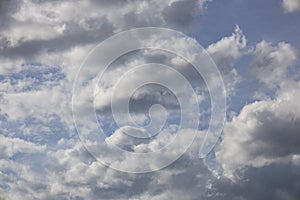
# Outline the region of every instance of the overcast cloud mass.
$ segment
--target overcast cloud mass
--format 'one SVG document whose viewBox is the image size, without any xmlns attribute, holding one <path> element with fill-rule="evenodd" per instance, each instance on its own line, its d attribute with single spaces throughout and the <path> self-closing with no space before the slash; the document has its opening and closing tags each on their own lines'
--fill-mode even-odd
<svg viewBox="0 0 300 200">
<path fill-rule="evenodd" d="M 257 0 L 245 1 L 227 0 L 72 0 L 0 0 L 0 200 L 55 199 L 135 199 L 240 200 L 299 200 L 300 195 L 300 0 Z M 80 68 L 90 51 L 107 38 L 123 31 L 144 27 L 156 27 L 172 29 L 188 35 L 188 39 L 175 34 L 170 37 L 152 37 L 150 30 L 140 37 L 132 37 L 115 44 L 120 51 L 138 44 L 158 46 L 162 49 L 146 48 L 128 52 L 115 58 L 102 75 L 98 74 L 106 57 L 112 57 L 118 50 L 108 47 L 86 62 L 87 67 L 84 71 Z M 224 123 L 220 117 L 210 123 L 211 115 L 222 106 L 215 105 L 211 89 L 218 94 L 219 100 L 224 94 L 217 79 L 221 75 L 226 93 L 226 116 L 221 135 L 213 132 L 205 136 L 208 127 Z M 193 64 L 201 55 L 203 72 L 212 75 L 206 78 L 194 68 Z M 199 150 L 205 138 L 211 146 L 217 143 L 212 150 L 205 145 L 201 151 L 208 153 L 205 158 L 199 158 Z M 220 73 L 210 73 L 209 67 L 216 66 Z M 133 87 L 151 78 L 152 82 L 139 87 Z M 196 42 L 204 46 L 200 51 L 193 46 Z M 143 163 L 131 154 L 144 156 Z M 105 138 L 97 134 L 99 127 L 103 130 Z M 119 149 L 113 151 L 105 146 L 107 144 Z M 143 172 L 143 168 L 148 173 L 128 173 L 128 171 Z M 98 126 L 91 120 L 91 116 L 96 118 Z M 75 125 L 73 116 L 80 116 Z M 131 115 L 126 115 L 125 103 Z M 164 49 L 180 50 L 175 53 Z M 81 82 L 74 91 L 76 81 Z M 186 149 L 193 137 L 193 143 Z M 148 156 L 157 151 L 161 153 Z"/>
</svg>

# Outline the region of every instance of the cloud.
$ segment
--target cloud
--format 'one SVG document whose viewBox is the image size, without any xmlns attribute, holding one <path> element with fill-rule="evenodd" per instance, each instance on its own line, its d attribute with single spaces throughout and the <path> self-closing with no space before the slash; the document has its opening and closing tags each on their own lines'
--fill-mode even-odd
<svg viewBox="0 0 300 200">
<path fill-rule="evenodd" d="M 1 98 L 2 102 L 1 107 L 1 113 L 8 115 L 9 118 L 13 120 L 19 119 L 23 119 L 29 116 L 34 115 L 42 115 L 46 113 L 67 113 L 70 111 L 65 109 L 59 110 L 58 102 L 61 101 L 64 105 L 68 104 L 69 106 L 69 101 L 67 100 L 67 96 L 61 95 L 60 88 L 56 88 L 47 90 L 34 91 L 19 93 L 6 94 Z"/>
<path fill-rule="evenodd" d="M 299 192 L 299 178 L 300 174 L 296 172 L 299 167 L 299 161 L 300 150 L 298 146 L 300 139 L 298 132 L 300 119 L 299 111 L 300 107 L 296 102 L 300 95 L 299 75 L 297 73 L 291 74 L 293 67 L 297 66 L 297 51 L 294 47 L 287 43 L 281 42 L 275 45 L 264 41 L 257 43 L 253 53 L 254 57 L 250 66 L 253 77 L 259 80 L 269 88 L 268 93 L 262 88 L 258 88 L 258 91 L 265 92 L 266 98 L 246 104 L 232 119 L 228 120 L 224 128 L 224 134 L 222 137 L 222 141 L 216 149 L 216 159 L 224 171 L 222 177 L 213 183 L 213 190 L 219 192 L 221 199 L 289 199 L 293 200 L 298 198 Z M 213 199 L 219 199 L 215 195 Z"/>
<path fill-rule="evenodd" d="M 261 41 L 261 42 L 257 44 L 255 49 L 253 53 L 254 56 L 253 63 L 251 70 L 254 77 L 270 86 L 274 84 L 278 84 L 287 78 L 288 68 L 294 65 L 298 59 L 298 53 L 296 49 L 291 45 L 287 43 L 283 42 L 278 43 L 277 45 L 273 45 L 273 44 L 265 41 Z"/>
<path fill-rule="evenodd" d="M 1 0 L 0 3 L 0 13 L 1 21 L 0 23 L 1 27 L 5 28 L 10 26 L 12 22 L 13 24 L 15 21 L 12 16 L 15 13 L 19 10 L 20 6 L 19 1 L 17 0 L 11 1 L 5 0 Z"/>
<path fill-rule="evenodd" d="M 46 146 L 40 146 L 30 142 L 28 142 L 18 138 L 11 138 L 0 135 L 1 142 L 0 146 L 1 150 L 0 156 L 2 159 L 5 158 L 10 158 L 15 155 L 19 153 L 26 153 L 24 154 L 31 153 L 36 153 L 43 152 L 46 148 Z"/>
<path fill-rule="evenodd" d="M 187 199 L 193 199 L 206 196 L 206 190 L 209 190 L 209 182 L 214 178 L 203 162 L 197 158 L 197 145 L 192 147 L 193 151 L 190 151 L 167 168 L 156 172 L 141 174 L 122 173 L 106 167 L 95 161 L 82 146 L 81 143 L 73 139 L 68 140 L 63 139 L 58 143 L 56 148 L 43 153 L 41 157 L 37 157 L 38 161 L 34 161 L 32 158 L 11 160 L 1 160 L 0 163 L 1 176 L 5 177 L 5 183 L 9 189 L 10 199 L 28 199 L 37 198 L 41 199 L 60 198 L 107 199 L 151 198 L 156 199 L 174 198 L 177 196 L 183 196 Z M 39 164 L 41 168 L 36 168 Z M 18 184 L 14 184 L 17 180 Z M 131 162 L 136 162 L 132 159 Z"/>
<path fill-rule="evenodd" d="M 224 129 L 224 135 L 223 140 L 220 146 L 220 151 L 217 152 L 217 157 L 225 170 L 231 171 L 244 166 L 248 166 L 261 167 L 273 162 L 278 162 L 292 156 L 300 154 L 299 144 L 300 140 L 299 134 L 298 134 L 300 118 L 299 112 L 300 108 L 296 102 L 300 96 L 299 83 L 295 83 L 294 88 L 284 88 L 274 100 L 268 100 L 255 102 L 247 105 L 241 110 L 240 114 L 227 123 Z"/>
<path fill-rule="evenodd" d="M 229 120 L 224 130 L 224 135 L 215 155 L 212 151 L 208 160 L 198 160 L 199 141 L 195 142 L 189 150 L 174 163 L 160 171 L 142 174 L 132 174 L 120 172 L 103 166 L 85 150 L 76 134 L 73 124 L 71 108 L 71 96 L 73 80 L 82 60 L 95 44 L 115 33 L 136 27 L 149 26 L 171 27 L 188 33 L 198 21 L 199 13 L 203 12 L 207 1 L 185 0 L 166 1 L 162 0 L 102 1 L 53 1 L 47 0 L 11 1 L 0 2 L 0 64 L 0 125 L 1 129 L 0 142 L 0 198 L 17 199 L 181 199 L 281 199 L 294 200 L 299 197 L 300 177 L 299 171 L 300 161 L 299 137 L 300 109 L 297 103 L 300 97 L 299 84 L 289 70 L 296 64 L 298 52 L 291 44 L 284 42 L 276 44 L 264 41 L 260 42 L 252 49 L 246 36 L 238 25 L 233 33 L 208 46 L 207 50 L 216 62 L 224 78 L 226 86 L 231 95 L 240 79 L 237 69 L 241 64 L 237 62 L 246 55 L 253 54 L 252 70 L 253 77 L 274 90 L 274 98 L 269 97 L 263 100 L 247 103 L 238 115 Z M 107 109 L 110 104 L 111 87 L 130 66 L 151 62 L 170 65 L 184 75 L 197 90 L 205 90 L 197 94 L 198 101 L 209 104 L 203 80 L 191 66 L 178 56 L 157 51 L 145 50 L 134 56 L 128 55 L 119 59 L 107 73 L 106 82 L 108 86 L 96 99 L 95 105 L 98 111 Z M 181 137 L 167 155 L 157 158 L 146 158 L 146 165 L 154 167 L 182 149 L 185 142 L 190 139 L 191 130 L 183 129 L 178 136 L 172 133 L 177 128 L 172 122 L 177 116 L 173 116 L 166 131 L 151 140 L 133 140 L 119 129 L 114 130 L 105 140 L 131 152 L 142 153 L 156 150 L 172 141 L 177 136 Z M 178 102 L 172 93 L 154 85 L 137 89 L 131 102 L 135 117 L 142 123 L 149 118 L 142 115 L 155 103 L 159 103 L 172 112 L 179 109 Z M 123 86 L 116 99 L 119 104 L 127 97 L 126 90 L 137 80 L 155 74 L 155 70 L 150 70 L 143 74 L 138 74 Z M 175 37 L 166 39 L 164 45 L 176 49 L 187 50 L 191 41 L 179 39 Z M 119 164 L 129 167 L 143 165 L 129 156 L 123 156 Z M 287 12 L 295 11 L 300 7 L 296 1 L 284 0 L 283 5 Z M 83 103 L 92 100 L 86 97 L 94 91 L 87 85 L 82 92 Z M 145 130 L 126 126 L 131 135 L 145 135 Z M 181 84 L 169 78 L 169 82 L 179 90 L 185 91 Z M 196 97 L 192 96 L 185 104 L 194 106 Z M 154 78 L 161 80 L 167 77 L 166 74 L 157 74 Z M 80 108 L 83 115 L 89 111 L 83 104 Z M 106 56 L 114 50 L 108 49 L 100 56 Z M 85 130 L 93 128 L 87 119 Z M 188 58 L 193 59 L 196 53 L 191 50 Z M 123 45 L 130 45 L 130 41 L 124 41 Z M 205 115 L 210 112 L 205 110 L 201 114 Z M 204 134 L 200 131 L 199 140 Z M 218 167 L 215 158 L 222 168 Z M 194 116 L 189 121 L 195 120 Z"/>
<path fill-rule="evenodd" d="M 234 31 L 231 36 L 224 37 L 220 40 L 208 46 L 207 49 L 208 52 L 212 57 L 221 71 L 221 72 L 225 73 L 231 70 L 236 60 L 247 53 L 247 41 L 246 37 L 243 33 L 243 32 L 237 24 Z"/>
<path fill-rule="evenodd" d="M 110 36 L 114 33 L 132 28 L 152 26 L 163 26 L 168 27 L 171 23 L 182 30 L 193 21 L 193 17 L 184 16 L 188 12 L 182 12 L 182 6 L 173 6 L 179 4 L 183 4 L 189 12 L 200 10 L 205 1 L 187 0 L 189 1 L 175 1 L 169 6 L 167 1 L 161 1 L 159 0 L 127 2 L 121 1 L 110 3 L 107 1 L 88 1 L 84 2 L 78 1 L 76 3 L 68 1 L 60 2 L 54 1 L 22 1 L 20 0 L 9 4 L 3 3 L 3 14 L 5 18 L 13 18 L 8 26 L 1 29 L 0 36 L 2 45 L 0 49 L 1 57 L 12 57 L 35 58 L 39 55 L 43 55 L 48 52 L 58 52 L 78 46 L 97 43 Z M 82 9 L 89 10 L 89 14 L 83 14 Z M 121 8 L 120 12 L 113 12 L 116 7 Z M 10 4 L 16 8 L 13 9 L 8 6 Z M 164 11 L 164 10 L 170 7 L 171 11 Z M 184 22 L 181 21 L 185 18 Z"/>
<path fill-rule="evenodd" d="M 247 44 L 247 39 L 240 27 L 237 24 L 234 31 L 231 36 L 226 36 L 222 38 L 218 41 L 209 45 L 206 49 L 207 51 L 214 61 L 219 69 L 224 81 L 227 93 L 229 96 L 235 94 L 235 86 L 239 83 L 241 78 L 236 69 L 235 65 L 239 58 L 248 54 L 252 51 L 252 47 Z"/>
<path fill-rule="evenodd" d="M 284 199 L 291 200 L 297 200 L 300 192 L 299 187 L 300 182 L 299 181 L 300 175 L 298 171 L 299 165 L 294 164 L 290 162 L 286 162 L 284 163 L 275 163 L 261 167 L 247 167 L 237 173 L 239 177 L 233 182 L 223 177 L 220 179 L 212 181 L 212 188 L 211 190 L 217 192 L 210 196 L 212 197 L 206 199 L 218 200 L 219 199 L 226 200 L 237 199 L 235 200 L 246 199 L 255 199 L 259 200 L 270 199 L 280 200 Z"/>
<path fill-rule="evenodd" d="M 282 5 L 286 12 L 292 12 L 299 11 L 300 9 L 300 1 L 298 0 L 282 0 Z"/>
<path fill-rule="evenodd" d="M 167 24 L 171 26 L 178 27 L 189 27 L 194 21 L 194 17 L 196 13 L 197 9 L 201 8 L 202 7 L 203 1 L 191 0 L 187 0 L 189 1 L 174 1 L 170 2 L 170 4 L 164 8 L 163 13 L 163 17 Z"/>
</svg>

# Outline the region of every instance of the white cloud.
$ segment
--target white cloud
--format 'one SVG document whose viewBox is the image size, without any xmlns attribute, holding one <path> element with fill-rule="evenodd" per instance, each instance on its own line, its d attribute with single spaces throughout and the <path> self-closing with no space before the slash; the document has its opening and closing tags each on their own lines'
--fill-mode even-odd
<svg viewBox="0 0 300 200">
<path fill-rule="evenodd" d="M 19 153 L 28 153 L 26 154 L 35 153 L 42 153 L 46 148 L 46 146 L 42 146 L 35 144 L 31 142 L 28 142 L 18 138 L 11 138 L 0 135 L 0 156 L 2 159 L 5 158 L 9 158 Z"/>
<path fill-rule="evenodd" d="M 298 58 L 298 53 L 296 49 L 291 45 L 287 43 L 283 42 L 278 43 L 277 45 L 273 45 L 273 44 L 265 41 L 261 41 L 261 42 L 257 44 L 254 53 L 253 51 L 254 59 L 252 69 L 251 69 L 254 76 L 259 80 L 271 86 L 274 84 L 279 84 L 287 78 L 287 69 L 297 62 Z"/>
<path fill-rule="evenodd" d="M 68 1 L 59 2 L 46 1 L 42 2 L 28 1 L 19 1 L 10 3 L 20 5 L 12 12 L 4 10 L 13 20 L 11 24 L 0 31 L 1 38 L 5 38 L 9 42 L 8 48 L 1 49 L 3 55 L 9 56 L 18 55 L 26 55 L 41 54 L 45 49 L 52 51 L 59 51 L 83 44 L 87 44 L 100 41 L 114 33 L 134 27 L 161 26 L 170 26 L 170 19 L 174 25 L 183 29 L 194 20 L 193 16 L 193 12 L 201 9 L 206 1 L 175 1 L 168 5 L 169 1 L 153 0 L 149 1 L 119 2 L 109 3 L 102 1 L 91 1 L 76 1 L 76 3 Z M 122 6 L 119 12 L 115 12 L 116 7 Z M 31 52 L 26 52 L 25 48 L 31 47 Z M 171 9 L 172 12 L 164 12 L 165 9 Z M 182 12 L 182 7 L 186 8 L 185 12 Z M 86 12 L 82 12 L 82 10 L 88 10 L 88 16 Z M 180 6 L 173 6 L 178 4 L 182 5 Z M 180 18 L 175 16 L 181 16 Z"/>
<path fill-rule="evenodd" d="M 205 197 L 207 188 L 205 184 L 200 184 L 212 178 L 210 173 L 201 160 L 196 157 L 198 146 L 196 145 L 192 147 L 193 150 L 179 159 L 176 164 L 155 173 L 137 174 L 122 173 L 103 166 L 92 158 L 84 149 L 80 143 L 73 140 L 59 142 L 63 149 L 49 150 L 38 162 L 43 165 L 43 169 L 35 169 L 37 164 L 31 158 L 29 163 L 24 164 L 24 159 L 14 161 L 0 160 L 0 170 L 6 173 L 9 168 L 11 175 L 4 175 L 5 179 L 5 183 L 9 186 L 9 199 L 28 199 L 37 198 L 41 199 L 56 198 L 69 198 L 102 199 L 119 198 L 123 199 L 138 198 L 150 198 L 158 199 L 183 195 L 188 199 L 193 199 L 200 196 Z M 126 162 L 135 162 L 133 159 Z M 185 194 L 187 190 L 190 194 Z"/>
<path fill-rule="evenodd" d="M 33 91 L 20 93 L 6 94 L 3 97 L 1 106 L 1 110 L 2 114 L 7 114 L 11 120 L 23 119 L 29 116 L 36 115 L 42 115 L 46 113 L 56 113 L 61 114 L 66 113 L 64 114 L 70 113 L 70 109 L 66 110 L 66 108 L 70 106 L 69 100 L 65 100 L 67 97 L 63 95 L 59 88 L 54 88 L 49 90 Z"/>
<path fill-rule="evenodd" d="M 286 10 L 284 11 L 290 12 L 299 11 L 300 9 L 300 0 L 282 0 L 282 4 L 284 9 Z"/>
<path fill-rule="evenodd" d="M 298 82 L 281 89 L 278 93 L 276 99 L 272 100 L 267 100 L 255 102 L 247 105 L 241 110 L 240 114 L 227 123 L 224 129 L 224 137 L 217 153 L 217 157 L 225 170 L 230 173 L 236 170 L 236 169 L 248 166 L 260 167 L 268 165 L 274 162 L 279 162 L 286 159 L 289 159 L 293 156 L 300 154 L 299 143 L 300 142 L 299 138 L 300 107 L 296 100 L 300 98 L 300 86 Z"/>
<path fill-rule="evenodd" d="M 195 16 L 205 7 L 205 0 L 167 1 L 163 0 L 121 1 L 69 1 L 25 0 L 23 1 L 0 1 L 0 12 L 1 22 L 0 41 L 1 83 L 0 87 L 1 113 L 0 160 L 0 199 L 4 196 L 10 199 L 100 199 L 118 198 L 123 199 L 135 198 L 140 199 L 260 199 L 252 194 L 264 192 L 257 185 L 267 185 L 277 198 L 293 199 L 299 185 L 296 179 L 300 176 L 296 172 L 299 167 L 299 138 L 297 134 L 300 110 L 297 102 L 300 97 L 299 84 L 294 82 L 285 74 L 288 68 L 296 62 L 297 51 L 289 44 L 283 42 L 275 45 L 264 41 L 256 45 L 254 53 L 256 74 L 259 80 L 267 84 L 279 84 L 282 89 L 278 91 L 274 100 L 268 99 L 246 105 L 239 115 L 233 118 L 225 127 L 225 135 L 216 157 L 227 173 L 249 166 L 243 176 L 248 182 L 238 181 L 234 183 L 224 178 L 216 179 L 198 157 L 199 146 L 195 145 L 183 156 L 170 166 L 160 171 L 146 174 L 130 174 L 118 172 L 100 164 L 85 150 L 77 137 L 63 138 L 67 136 L 74 136 L 70 102 L 72 84 L 76 73 L 83 58 L 96 43 L 117 32 L 135 27 L 148 26 L 172 27 L 186 32 L 194 22 Z M 248 41 L 240 28 L 236 25 L 235 32 L 210 45 L 207 49 L 217 63 L 228 82 L 226 88 L 234 88 L 239 76 L 234 68 L 236 61 L 252 50 L 248 45 Z M 127 63 L 119 62 L 121 66 L 142 64 L 146 61 L 155 61 L 167 64 L 175 64 L 174 68 L 190 77 L 193 84 L 198 85 L 204 84 L 181 58 L 154 52 L 144 52 Z M 147 152 L 156 150 L 173 140 L 175 136 L 168 132 L 152 141 L 143 142 L 130 140 L 118 130 L 106 139 L 136 152 Z M 59 65 L 64 79 L 55 79 L 56 75 L 52 73 L 42 74 L 43 67 L 34 69 L 34 73 L 41 72 L 37 77 L 16 78 L 23 74 L 31 74 L 21 65 L 29 61 L 36 61 L 54 66 Z M 192 130 L 181 130 L 181 137 L 166 156 L 158 159 L 149 158 L 146 163 L 154 167 L 173 153 L 180 151 L 185 141 L 189 139 Z M 161 99 L 161 94 L 145 88 L 135 94 L 136 99 L 158 100 L 166 105 L 174 105 L 174 99 Z M 173 37 L 163 44 L 164 46 L 186 50 L 190 41 L 180 39 Z M 107 80 L 112 85 L 126 69 L 118 67 L 108 74 Z M 283 5 L 288 12 L 299 10 L 298 1 L 284 0 Z M 262 179 L 257 178 L 266 170 L 276 174 L 287 174 L 287 179 L 282 180 L 283 176 L 278 179 L 272 176 Z M 103 99 L 104 93 L 98 97 L 97 106 L 102 108 L 110 104 L 109 98 Z M 130 167 L 137 165 L 136 161 L 129 156 L 119 162 Z M 83 101 L 90 101 L 86 98 L 93 90 L 88 87 L 82 93 Z M 46 144 L 42 146 L 18 137 L 20 135 Z M 184 90 L 175 80 L 169 82 L 180 90 Z M 122 85 L 123 91 L 119 97 L 126 97 L 126 85 Z M 135 128 L 132 134 L 145 133 Z M 92 128 L 87 120 L 85 130 Z M 194 98 L 187 103 L 197 104 Z M 287 187 L 277 186 L 282 181 Z M 191 50 L 190 59 L 195 56 Z M 159 74 L 156 79 L 164 79 Z M 88 111 L 82 106 L 83 113 Z M 153 42 L 161 43 L 160 39 Z M 56 119 L 51 115 L 60 116 Z M 111 49 L 104 53 L 111 53 Z M 46 79 L 39 80 L 40 76 Z M 54 139 L 54 144 L 49 144 Z M 46 138 L 45 132 L 49 133 Z"/>
<path fill-rule="evenodd" d="M 222 75 L 225 84 L 227 95 L 231 95 L 235 93 L 235 86 L 240 82 L 241 78 L 236 69 L 235 64 L 239 58 L 250 53 L 252 51 L 251 47 L 247 43 L 247 39 L 243 32 L 237 24 L 234 31 L 231 36 L 227 36 L 222 38 L 218 41 L 214 43 L 209 45 L 206 49 L 216 64 L 220 71 Z"/>
<path fill-rule="evenodd" d="M 212 56 L 217 65 L 221 70 L 225 72 L 229 70 L 230 71 L 233 66 L 234 62 L 243 55 L 247 54 L 247 41 L 246 37 L 238 25 L 236 25 L 234 32 L 231 36 L 224 37 L 220 40 L 208 46 L 207 49 L 208 53 Z"/>
</svg>

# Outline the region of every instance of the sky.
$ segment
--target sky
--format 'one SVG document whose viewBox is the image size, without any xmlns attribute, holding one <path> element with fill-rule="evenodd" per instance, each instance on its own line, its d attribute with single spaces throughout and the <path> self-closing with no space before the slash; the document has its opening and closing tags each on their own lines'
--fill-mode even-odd
<svg viewBox="0 0 300 200">
<path fill-rule="evenodd" d="M 0 200 L 37 199 L 147 199 L 162 200 L 166 199 L 209 200 L 299 200 L 300 194 L 300 52 L 300 0 L 294 0 L 169 0 L 61 0 L 0 0 Z"/>
</svg>

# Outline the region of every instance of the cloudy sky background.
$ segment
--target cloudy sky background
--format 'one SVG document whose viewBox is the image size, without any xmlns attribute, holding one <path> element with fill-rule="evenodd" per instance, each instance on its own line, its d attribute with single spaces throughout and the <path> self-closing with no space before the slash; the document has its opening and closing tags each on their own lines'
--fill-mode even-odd
<svg viewBox="0 0 300 200">
<path fill-rule="evenodd" d="M 300 31 L 300 0 L 258 0 L 246 1 L 232 0 L 228 1 L 212 0 L 123 0 L 52 1 L 44 0 L 0 0 L 0 166 L 0 199 L 209 199 L 213 200 L 220 199 L 240 200 L 249 199 L 275 199 L 298 200 L 300 195 L 300 75 L 299 71 Z M 72 113 L 72 87 L 81 63 L 88 53 L 100 42 L 116 33 L 134 28 L 147 26 L 164 27 L 181 31 L 200 43 L 212 57 L 222 74 L 227 94 L 227 115 L 223 133 L 216 148 L 204 160 L 198 157 L 199 143 L 195 142 L 186 153 L 171 165 L 159 171 L 141 174 L 135 174 L 120 172 L 102 165 L 85 149 L 78 136 L 74 124 Z M 172 113 L 168 122 L 168 128 L 163 136 L 147 142 L 135 141 L 128 141 L 111 122 L 108 96 L 110 92 L 109 87 L 117 81 L 119 76 L 130 66 L 153 62 L 170 65 L 189 78 L 190 84 L 201 87 L 197 98 L 201 103 L 200 122 L 199 135 L 207 125 L 210 113 L 209 108 L 210 103 L 208 94 L 202 79 L 196 76 L 190 66 L 175 55 L 160 51 L 142 50 L 121 57 L 112 65 L 112 69 L 108 71 L 105 83 L 108 89 L 95 94 L 95 109 L 104 128 L 108 133 L 106 141 L 114 143 L 127 151 L 138 152 L 146 152 L 157 149 L 172 140 L 172 124 L 178 120 L 178 103 L 172 92 L 157 86 L 140 88 L 134 95 L 131 104 L 134 118 L 142 124 L 146 121 L 145 112 L 154 103 L 159 103 Z M 191 130 L 185 129 L 182 134 L 181 143 L 176 143 L 174 152 L 179 151 L 182 143 L 189 139 Z M 167 43 L 184 49 L 189 47 L 188 43 L 168 38 Z M 129 167 L 138 165 L 131 157 L 124 157 L 121 163 L 125 163 Z M 83 102 L 88 100 L 85 94 L 92 92 L 88 86 L 81 93 Z M 89 112 L 82 103 L 78 111 L 82 116 Z M 116 101 L 121 102 L 126 92 L 118 95 Z M 131 129 L 131 134 L 142 134 L 141 130 Z M 160 161 L 153 159 L 150 164 L 155 167 Z M 165 79 L 164 74 L 160 75 L 156 79 Z M 87 120 L 86 127 L 92 127 Z"/>
</svg>

